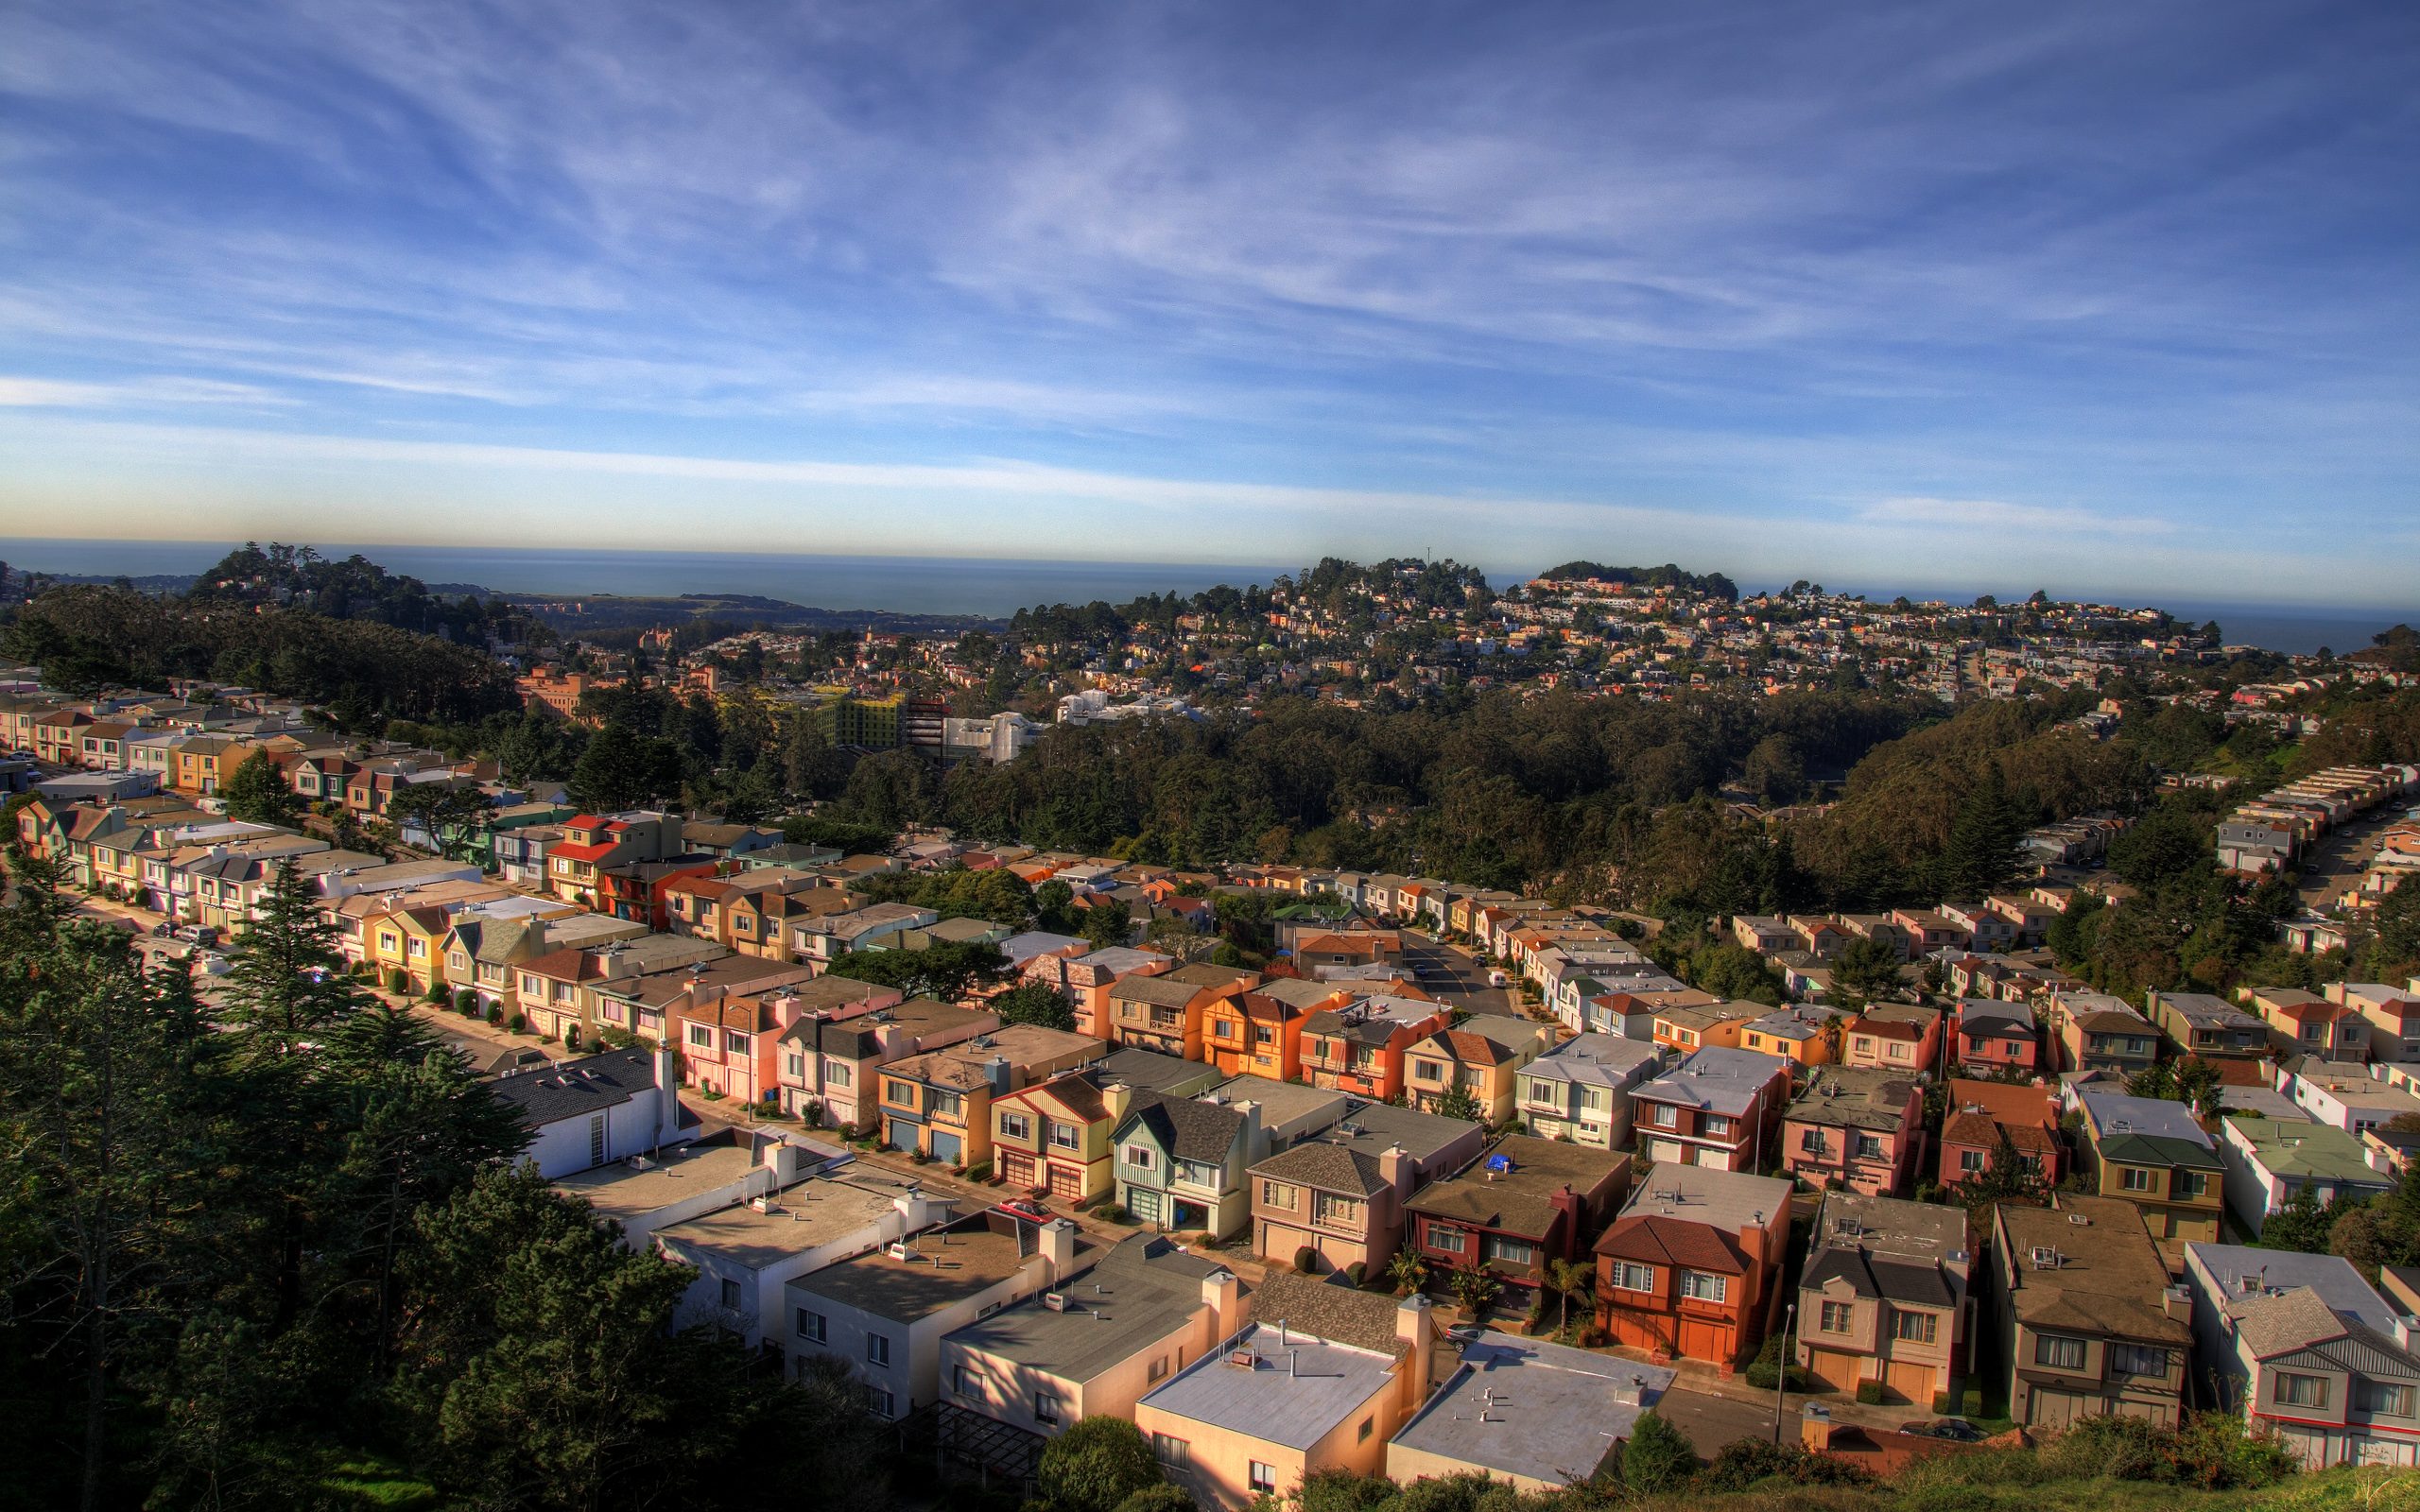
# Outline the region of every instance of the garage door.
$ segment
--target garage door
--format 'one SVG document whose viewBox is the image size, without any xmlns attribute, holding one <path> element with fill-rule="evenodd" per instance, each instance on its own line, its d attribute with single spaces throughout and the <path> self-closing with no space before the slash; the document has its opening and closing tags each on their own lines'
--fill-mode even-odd
<svg viewBox="0 0 2420 1512">
<path fill-rule="evenodd" d="M 1083 1178 L 1080 1170 L 1062 1164 L 1053 1163 L 1048 1166 L 1048 1186 L 1052 1195 L 1071 1201 L 1080 1200 L 1083 1195 Z"/>
<path fill-rule="evenodd" d="M 895 1118 L 890 1121 L 888 1142 L 901 1150 L 912 1150 L 918 1147 L 918 1125 L 912 1121 Z"/>
<path fill-rule="evenodd" d="M 1934 1391 L 1935 1370 L 1930 1366 L 1917 1363 L 1885 1362 L 1884 1382 L 1887 1393 L 1895 1394 L 1894 1399 L 1929 1407 Z"/>
<path fill-rule="evenodd" d="M 1001 1174 L 1008 1185 L 1029 1189 L 1036 1184 L 1034 1158 L 1028 1154 L 1007 1152 L 1000 1156 Z"/>
<path fill-rule="evenodd" d="M 2027 1425 L 2040 1427 L 2065 1427 L 2081 1418 L 2088 1416 L 2087 1398 L 2081 1394 L 2036 1387 L 2029 1395 Z"/>
<path fill-rule="evenodd" d="M 945 1132 L 936 1129 L 930 1135 L 930 1154 L 935 1160 L 951 1165 L 959 1164 L 962 1158 L 962 1137 L 957 1134 Z"/>
<path fill-rule="evenodd" d="M 1653 1349 L 1662 1348 L 1665 1342 L 1656 1320 L 1615 1310 L 1610 1314 L 1608 1331 L 1615 1344 L 1637 1349 Z"/>
<path fill-rule="evenodd" d="M 1855 1390 L 1860 1376 L 1863 1357 L 1855 1354 L 1811 1349 L 1807 1367 L 1811 1384 L 1816 1390 L 1849 1393 Z"/>
<path fill-rule="evenodd" d="M 1684 1147 L 1679 1142 L 1664 1140 L 1651 1140 L 1650 1143 L 1650 1161 L 1656 1163 L 1682 1163 Z"/>
<path fill-rule="evenodd" d="M 1728 1324 L 1685 1318 L 1679 1320 L 1678 1336 L 1679 1353 L 1685 1357 L 1707 1361 L 1725 1362 L 1730 1359 L 1733 1348 L 1734 1332 Z"/>
</svg>

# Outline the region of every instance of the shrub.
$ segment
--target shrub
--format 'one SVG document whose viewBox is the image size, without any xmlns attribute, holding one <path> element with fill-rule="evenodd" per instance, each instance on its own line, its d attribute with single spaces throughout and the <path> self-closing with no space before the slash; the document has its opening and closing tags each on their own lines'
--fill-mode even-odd
<svg viewBox="0 0 2420 1512">
<path fill-rule="evenodd" d="M 433 977 L 425 993 L 425 999 L 429 1004 L 440 1005 L 445 1004 L 449 999 L 449 994 L 443 982 Z"/>
<path fill-rule="evenodd" d="M 398 996 L 409 995 L 409 978 L 401 968 L 391 968 L 387 971 L 385 981 L 386 990 L 391 994 Z"/>
<path fill-rule="evenodd" d="M 1293 1257 L 1294 1268 L 1300 1274 L 1307 1276 L 1317 1274 L 1319 1255 L 1316 1249 L 1308 1245 L 1298 1247 Z"/>
<path fill-rule="evenodd" d="M 526 1032 L 527 1022 L 526 1015 L 516 1012 L 510 1016 L 506 1026 L 510 1032 L 518 1035 Z"/>
<path fill-rule="evenodd" d="M 565 1025 L 562 1036 L 562 1042 L 566 1050 L 576 1051 L 579 1048 L 581 1040 L 581 1032 L 578 1024 Z"/>
<path fill-rule="evenodd" d="M 1884 1391 L 1883 1383 L 1878 1381 L 1863 1381 L 1857 1386 L 1855 1397 L 1858 1403 L 1869 1405 L 1878 1405 L 1882 1403 Z"/>
<path fill-rule="evenodd" d="M 458 1014 L 466 1017 L 472 1016 L 476 1010 L 476 995 L 467 988 L 457 991 L 453 997 L 453 1005 Z"/>
<path fill-rule="evenodd" d="M 1115 1512 L 1197 1512 L 1197 1504 L 1188 1491 L 1180 1486 L 1163 1484 L 1135 1491 L 1117 1503 Z"/>
<path fill-rule="evenodd" d="M 503 1011 L 501 1005 L 496 1004 L 491 1004 L 486 1009 L 484 1017 L 486 1022 L 491 1024 L 497 1024 L 503 1020 Z"/>
<path fill-rule="evenodd" d="M 1780 1477 L 1799 1485 L 1863 1486 L 1876 1484 L 1872 1474 L 1855 1464 L 1831 1455 L 1810 1453 L 1794 1441 L 1776 1444 L 1762 1438 L 1744 1438 L 1724 1447 L 1696 1478 L 1695 1488 L 1705 1491 L 1738 1492 L 1768 1479 Z"/>
<path fill-rule="evenodd" d="M 1382 1474 L 1362 1474 L 1342 1467 L 1333 1467 L 1310 1471 L 1303 1477 L 1295 1501 L 1301 1512 L 1364 1512 L 1394 1503 L 1403 1491 L 1396 1482 Z"/>
<path fill-rule="evenodd" d="M 1366 1262 L 1357 1261 L 1346 1266 L 1346 1273 L 1349 1280 L 1357 1287 L 1363 1285 L 1367 1273 Z"/>
<path fill-rule="evenodd" d="M 1651 1408 L 1638 1418 L 1621 1454 L 1621 1474 L 1624 1484 L 1634 1491 L 1650 1495 L 1679 1488 L 1695 1473 L 1699 1462 L 1688 1437 Z"/>
<path fill-rule="evenodd" d="M 1768 1337 L 1758 1354 L 1743 1372 L 1747 1384 L 1759 1389 L 1774 1389 L 1781 1386 L 1784 1363 L 1784 1339 L 1779 1335 Z M 1788 1390 L 1806 1390 L 1808 1377 L 1803 1368 L 1792 1364 L 1788 1366 Z"/>
<path fill-rule="evenodd" d="M 1149 1441 L 1132 1420 L 1104 1415 L 1086 1417 L 1070 1425 L 1045 1447 L 1036 1471 L 1044 1498 L 1069 1512 L 1112 1512 L 1132 1496 L 1166 1482 Z"/>
<path fill-rule="evenodd" d="M 1105 1222 L 1124 1223 L 1128 1217 L 1126 1211 L 1121 1205 L 1112 1202 L 1104 1204 L 1093 1211 L 1093 1217 Z"/>
</svg>

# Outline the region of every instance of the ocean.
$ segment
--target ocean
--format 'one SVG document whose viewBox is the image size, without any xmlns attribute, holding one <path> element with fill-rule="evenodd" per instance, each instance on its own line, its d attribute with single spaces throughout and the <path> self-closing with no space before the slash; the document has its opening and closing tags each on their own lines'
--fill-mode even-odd
<svg viewBox="0 0 2420 1512">
<path fill-rule="evenodd" d="M 1241 587 L 1300 570 L 1302 563 L 1253 567 L 1175 563 L 431 546 L 320 544 L 321 553 L 340 557 L 358 552 L 390 570 L 434 584 L 471 584 L 494 591 L 566 595 L 674 596 L 690 592 L 759 595 L 818 609 L 1007 617 L 1019 609 L 1050 603 L 1125 602 L 1149 592 L 1190 594 L 1221 583 Z M 2217 619 L 2227 642 L 2294 654 L 2359 649 L 2395 623 L 2420 621 L 2420 606 L 2399 610 L 2334 606 L 2162 601 L 2158 606 L 2195 625 Z M 14 569 L 132 577 L 197 574 L 222 558 L 234 543 L 0 538 L 0 558 Z M 1533 569 L 1489 574 L 1498 586 L 1534 574 Z M 1910 591 L 1910 598 L 1957 596 Z"/>
</svg>

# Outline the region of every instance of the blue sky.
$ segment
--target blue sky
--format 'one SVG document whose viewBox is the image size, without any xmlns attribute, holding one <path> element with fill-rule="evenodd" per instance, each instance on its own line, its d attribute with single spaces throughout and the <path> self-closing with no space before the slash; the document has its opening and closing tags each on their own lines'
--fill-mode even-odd
<svg viewBox="0 0 2420 1512">
<path fill-rule="evenodd" d="M 2400 606 L 2420 551 L 2414 435 L 2420 12 L 2401 5 L 999 6 L 544 3 L 276 6 L 17 2 L 0 25 L 0 535 L 437 542 L 1249 562 L 1429 550 L 1508 568 L 1584 556 L 1844 583 Z"/>
</svg>

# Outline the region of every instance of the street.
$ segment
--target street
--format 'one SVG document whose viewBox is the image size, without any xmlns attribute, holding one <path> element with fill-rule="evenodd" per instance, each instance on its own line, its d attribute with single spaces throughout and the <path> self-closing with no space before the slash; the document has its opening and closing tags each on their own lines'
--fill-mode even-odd
<svg viewBox="0 0 2420 1512">
<path fill-rule="evenodd" d="M 2342 827 L 2307 855 L 2303 861 L 2303 878 L 2296 890 L 2303 907 L 2323 911 L 2347 891 L 2358 891 L 2368 864 L 2377 851 L 2378 836 L 2388 828 L 2406 819 L 2409 811 L 2404 805 L 2390 803 L 2375 814 Z"/>
<path fill-rule="evenodd" d="M 1404 929 L 1404 968 L 1414 971 L 1418 986 L 1431 996 L 1472 1013 L 1524 1016 L 1516 990 L 1488 987 L 1488 966 L 1461 948 L 1443 942 L 1424 933 Z"/>
</svg>

